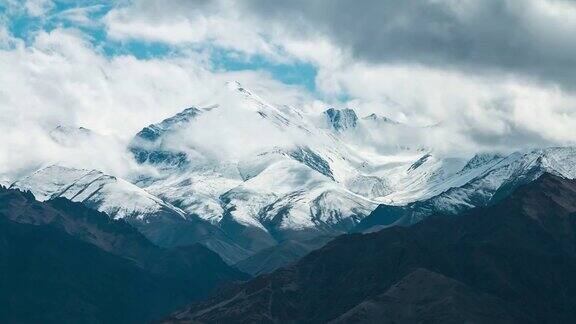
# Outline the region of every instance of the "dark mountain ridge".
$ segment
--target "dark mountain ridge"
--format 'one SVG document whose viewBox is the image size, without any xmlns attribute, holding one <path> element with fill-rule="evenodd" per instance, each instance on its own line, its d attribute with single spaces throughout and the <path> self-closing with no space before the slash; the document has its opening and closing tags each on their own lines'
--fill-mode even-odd
<svg viewBox="0 0 576 324">
<path fill-rule="evenodd" d="M 174 309 L 199 298 L 204 297 L 229 282 L 246 279 L 246 275 L 226 265 L 217 254 L 198 244 L 174 249 L 163 249 L 152 244 L 141 234 L 124 221 L 111 220 L 107 215 L 88 208 L 82 204 L 59 198 L 46 202 L 36 201 L 31 193 L 0 187 L 0 285 L 5 288 L 0 289 L 0 322 L 44 322 L 139 323 L 157 319 Z"/>
<path fill-rule="evenodd" d="M 166 322 L 270 322 L 296 322 L 300 323 L 323 322 L 428 323 L 567 323 L 576 321 L 576 278 L 572 275 L 576 269 L 576 217 L 576 181 L 564 179 L 550 174 L 544 174 L 533 182 L 519 187 L 511 195 L 490 207 L 478 208 L 456 218 L 435 215 L 411 227 L 391 227 L 376 233 L 343 235 L 290 266 L 251 280 L 245 284 L 202 303 L 194 304 L 170 317 Z"/>
</svg>

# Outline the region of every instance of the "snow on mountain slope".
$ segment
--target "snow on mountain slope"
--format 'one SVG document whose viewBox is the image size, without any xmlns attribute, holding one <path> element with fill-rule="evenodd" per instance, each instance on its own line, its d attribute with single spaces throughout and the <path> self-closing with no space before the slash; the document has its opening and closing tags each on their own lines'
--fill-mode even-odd
<svg viewBox="0 0 576 324">
<path fill-rule="evenodd" d="M 576 148 L 570 147 L 554 147 L 543 149 L 539 149 L 513 153 L 506 157 L 496 156 L 473 169 L 475 177 L 462 186 L 456 187 L 435 198 L 439 202 L 446 197 L 451 197 L 455 202 L 459 192 L 467 191 L 471 194 L 465 195 L 468 199 L 460 200 L 461 203 L 473 205 L 486 204 L 492 199 L 497 199 L 501 196 L 507 195 L 505 191 L 511 191 L 519 185 L 532 181 L 546 171 L 551 173 L 572 179 L 576 177 Z M 467 175 L 468 168 L 456 175 L 461 178 Z M 473 201 L 470 197 L 474 197 Z"/>
<path fill-rule="evenodd" d="M 397 204 L 423 199 L 436 195 L 454 185 L 458 183 L 452 183 L 447 180 L 464 168 L 466 161 L 462 159 L 452 158 L 439 159 L 429 154 L 425 154 L 408 167 L 404 165 L 400 168 L 396 168 L 391 172 L 385 175 L 393 184 L 396 189 L 391 193 L 381 198 L 381 201 L 386 201 Z"/>
<path fill-rule="evenodd" d="M 324 232 L 334 232 L 330 229 L 332 225 L 336 228 L 350 228 L 364 216 L 369 214 L 377 204 L 351 192 L 322 173 L 314 169 L 290 152 L 275 150 L 239 162 L 237 169 L 243 180 L 228 178 L 216 170 L 208 172 L 182 172 L 167 178 L 155 181 L 146 189 L 180 207 L 188 213 L 194 214 L 216 225 L 232 222 L 244 227 L 251 227 L 251 236 L 256 231 L 272 240 L 284 240 L 283 231 L 316 230 L 320 226 Z M 257 247 L 249 245 L 244 247 L 256 251 L 267 246 Z M 339 224 L 354 216 L 354 220 L 345 226 Z"/>
<path fill-rule="evenodd" d="M 239 186 L 226 193 L 224 197 L 228 200 L 227 208 L 232 209 L 231 214 L 241 222 L 250 224 L 251 220 L 256 219 L 271 230 L 275 231 L 317 228 L 322 225 L 330 226 L 339 224 L 349 217 L 361 217 L 368 214 L 375 207 L 375 203 L 351 192 L 325 175 L 296 160 L 288 159 L 281 159 L 271 164 L 256 177 L 251 178 Z"/>
<path fill-rule="evenodd" d="M 383 141 L 380 133 L 392 130 L 397 133 L 408 133 L 416 128 L 375 114 L 359 119 L 353 109 L 328 108 L 319 119 L 303 113 L 295 108 L 273 105 L 238 84 L 231 84 L 231 90 L 235 98 L 225 104 L 237 104 L 235 113 L 258 116 L 280 133 L 271 135 L 277 139 L 278 134 L 283 135 L 278 141 L 269 142 L 256 138 L 257 146 L 251 151 L 212 160 L 210 165 L 200 161 L 207 161 L 209 153 L 202 151 L 196 142 L 186 166 L 169 169 L 169 176 L 153 179 L 144 187 L 170 202 L 220 227 L 222 222 L 252 229 L 250 233 L 278 241 L 316 235 L 347 231 L 360 222 L 380 203 L 400 206 L 422 201 L 450 208 L 462 201 L 457 193 L 472 188 L 469 197 L 481 196 L 485 192 L 491 197 L 504 190 L 508 182 L 515 183 L 512 179 L 531 178 L 529 164 L 517 162 L 524 168 L 512 167 L 516 154 L 506 158 L 495 154 L 479 154 L 470 160 L 437 156 L 426 149 L 405 147 Z M 548 165 L 547 169 L 566 174 L 558 156 L 546 156 L 539 164 Z M 183 128 L 201 128 L 204 121 L 199 117 Z M 201 116 L 207 118 L 219 110 L 232 109 L 223 105 L 216 105 L 215 109 Z M 233 123 L 225 127 L 231 128 L 243 126 Z M 516 169 L 517 176 L 507 174 Z M 166 127 L 166 133 L 176 132 Z"/>
<path fill-rule="evenodd" d="M 530 150 L 522 152 L 516 152 L 504 157 L 497 155 L 483 154 L 473 157 L 462 170 L 447 180 L 442 186 L 449 188 L 430 198 L 417 201 L 398 207 L 382 205 L 369 216 L 359 228 L 364 229 L 377 225 L 409 225 L 418 222 L 424 218 L 436 213 L 454 215 L 475 207 L 485 206 L 496 202 L 508 195 L 519 186 L 534 180 L 545 172 L 571 179 L 576 178 L 576 147 L 552 147 L 551 148 Z"/>
<path fill-rule="evenodd" d="M 160 166 L 159 175 L 139 178 L 137 183 L 149 192 L 182 209 L 222 228 L 233 226 L 234 231 L 246 232 L 237 228 L 250 228 L 249 235 L 256 235 L 265 242 L 292 239 L 290 235 L 305 236 L 347 231 L 369 214 L 380 203 L 405 204 L 437 195 L 453 187 L 462 186 L 476 175 L 486 162 L 452 158 L 442 158 L 422 148 L 401 147 L 381 136 L 381 132 L 408 133 L 416 128 L 375 114 L 359 119 L 353 109 L 329 108 L 319 116 L 311 116 L 294 107 L 271 104 L 238 83 L 228 83 L 229 91 L 221 103 L 214 103 L 210 109 L 193 108 L 144 129 L 135 137 L 131 147 L 139 163 Z M 148 158 L 142 159 L 138 147 L 145 149 Z M 244 247 L 250 250 L 259 249 L 249 242 Z M 242 137 L 242 142 L 236 142 L 235 136 Z M 177 156 L 178 163 L 173 163 L 173 156 Z"/>
<path fill-rule="evenodd" d="M 327 121 L 332 128 L 336 131 L 341 131 L 349 129 L 355 128 L 357 124 L 358 118 L 354 110 L 350 109 L 351 108 L 341 109 L 329 108 L 323 113 L 327 116 Z"/>
<path fill-rule="evenodd" d="M 76 128 L 67 126 L 59 125 L 51 131 L 49 133 L 50 138 L 59 144 L 67 146 L 77 144 L 82 141 L 97 135 L 87 128 L 81 127 Z"/>
<path fill-rule="evenodd" d="M 572 166 L 576 156 L 573 148 L 558 148 L 513 154 L 505 157 L 495 154 L 479 154 L 470 160 L 437 155 L 423 146 L 412 147 L 405 144 L 412 134 L 430 130 L 373 114 L 359 119 L 355 110 L 331 108 L 316 114 L 303 111 L 296 107 L 273 104 L 233 81 L 211 104 L 188 108 L 169 118 L 143 128 L 133 139 L 127 148 L 140 166 L 125 180 L 94 171 L 55 167 L 45 168 L 17 182 L 13 186 L 33 191 L 41 200 L 60 196 L 84 203 L 118 218 L 125 218 L 159 245 L 173 246 L 201 242 L 220 254 L 229 262 L 235 262 L 286 240 L 305 241 L 317 236 L 331 236 L 347 232 L 370 221 L 378 204 L 385 204 L 390 216 L 387 221 L 411 224 L 435 211 L 457 212 L 473 206 L 481 205 L 505 195 L 519 184 L 534 178 L 544 170 L 571 177 L 576 173 Z M 59 132 L 81 137 L 84 131 L 78 130 Z"/>
<path fill-rule="evenodd" d="M 160 165 L 159 175 L 138 177 L 137 183 L 149 192 L 182 209 L 222 228 L 251 228 L 250 235 L 266 237 L 265 241 L 285 239 L 285 235 L 299 231 L 326 232 L 343 231 L 352 227 L 378 205 L 372 198 L 390 191 L 385 180 L 358 172 L 357 167 L 366 162 L 359 153 L 349 147 L 330 129 L 318 126 L 314 119 L 294 107 L 271 104 L 237 83 L 229 83 L 230 92 L 223 103 L 215 103 L 210 110 L 195 109 L 192 118 L 170 118 L 148 127 L 139 133 L 132 143 L 131 148 L 140 164 Z M 357 118 L 353 110 L 349 109 L 342 112 L 332 108 L 333 120 L 340 128 L 353 127 Z M 226 146 L 225 142 L 234 143 L 235 138 L 226 134 L 246 137 L 241 144 L 249 143 L 250 147 Z M 167 161 L 159 159 L 141 158 L 141 148 L 145 148 L 147 156 L 166 157 Z M 171 163 L 175 153 L 186 162 Z M 213 138 L 221 139 L 211 145 L 206 144 Z M 253 135 L 246 127 L 258 128 Z M 154 136 L 144 136 L 152 130 L 162 130 L 153 132 Z M 258 248 L 249 243 L 246 248 Z M 369 192 L 369 196 L 362 196 L 362 192 Z"/>
<path fill-rule="evenodd" d="M 41 169 L 24 178 L 13 183 L 11 188 L 31 191 L 37 199 L 43 201 L 59 197 L 82 203 L 89 207 L 103 212 L 115 219 L 123 219 L 135 227 L 153 242 L 161 246 L 169 247 L 201 243 L 219 254 L 229 263 L 234 263 L 249 256 L 251 253 L 237 245 L 220 230 L 209 223 L 189 214 L 125 180 L 105 174 L 96 170 L 77 169 L 53 165 Z"/>
<path fill-rule="evenodd" d="M 23 190 L 30 190 L 38 200 L 44 201 L 52 198 L 61 197 L 67 198 L 73 201 L 80 202 L 90 205 L 98 206 L 98 210 L 106 213 L 115 219 L 126 218 L 136 218 L 143 221 L 146 217 L 152 216 L 163 210 L 167 211 L 182 218 L 186 218 L 184 212 L 164 202 L 138 187 L 124 180 L 93 170 L 75 169 L 54 165 L 41 169 L 22 179 L 13 183 L 11 187 Z"/>
</svg>

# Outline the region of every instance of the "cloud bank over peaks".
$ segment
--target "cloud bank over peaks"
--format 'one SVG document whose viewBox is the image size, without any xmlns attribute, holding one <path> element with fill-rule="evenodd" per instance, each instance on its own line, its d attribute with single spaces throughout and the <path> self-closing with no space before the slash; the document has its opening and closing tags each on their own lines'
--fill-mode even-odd
<svg viewBox="0 0 576 324">
<path fill-rule="evenodd" d="M 299 105 L 308 95 L 297 87 L 286 86 L 272 79 L 269 74 L 258 71 L 212 71 L 202 56 L 192 53 L 186 55 L 161 58 L 139 59 L 131 55 L 107 56 L 91 43 L 88 36 L 79 30 L 71 28 L 58 28 L 48 32 L 40 30 L 29 45 L 9 34 L 3 34 L 3 41 L 17 45 L 0 49 L 0 104 L 2 115 L 10 118 L 0 118 L 0 128 L 3 134 L 0 149 L 0 174 L 3 179 L 16 177 L 43 165 L 59 162 L 65 157 L 70 165 L 94 168 L 119 176 L 125 175 L 131 167 L 124 147 L 141 128 L 173 115 L 192 104 L 202 105 L 220 101 L 217 98 L 227 80 L 233 79 L 248 83 L 279 101 Z M 111 140 L 112 144 L 88 144 L 76 147 L 62 147 L 50 137 L 50 132 L 60 125 L 75 128 L 84 127 Z M 88 152 L 89 148 L 102 148 L 98 151 Z"/>
<path fill-rule="evenodd" d="M 566 0 L 408 1 L 283 1 L 175 0 L 168 5 L 162 0 L 139 0 L 118 2 L 50 0 L 10 1 L 0 4 L 0 101 L 1 123 L 3 137 L 0 144 L 0 176 L 5 178 L 42 164 L 58 160 L 64 149 L 55 148 L 49 133 L 57 126 L 84 127 L 113 140 L 104 163 L 87 153 L 65 151 L 71 159 L 119 176 L 128 171 L 125 153 L 119 149 L 144 127 L 174 115 L 186 107 L 219 104 L 219 111 L 200 117 L 183 137 L 191 142 L 173 143 L 210 152 L 209 156 L 236 158 L 275 143 L 280 146 L 302 140 L 296 135 L 282 132 L 243 110 L 223 89 L 227 80 L 236 80 L 277 107 L 295 107 L 313 121 L 329 107 L 354 109 L 359 118 L 375 113 L 416 128 L 406 131 L 383 125 L 383 131 L 358 134 L 356 140 L 427 148 L 449 155 L 469 155 L 476 151 L 508 151 L 530 147 L 573 144 L 576 137 L 576 98 L 573 86 L 576 52 L 572 38 L 576 31 L 576 3 Z M 296 70 L 292 86 L 277 81 Z M 303 75 L 314 85 L 306 87 Z"/>
<path fill-rule="evenodd" d="M 573 67 L 576 63 L 576 48 L 571 39 L 576 30 L 576 2 L 568 0 L 513 0 L 459 1 L 449 0 L 431 1 L 409 0 L 405 1 L 383 0 L 371 0 L 360 2 L 322 0 L 318 1 L 276 1 L 251 0 L 243 2 L 246 11 L 267 22 L 282 24 L 287 29 L 309 32 L 319 31 L 339 47 L 361 61 L 377 64 L 419 64 L 444 69 L 457 69 L 470 73 L 484 74 L 484 72 L 509 73 L 550 81 L 573 89 L 574 76 L 567 67 Z"/>
</svg>

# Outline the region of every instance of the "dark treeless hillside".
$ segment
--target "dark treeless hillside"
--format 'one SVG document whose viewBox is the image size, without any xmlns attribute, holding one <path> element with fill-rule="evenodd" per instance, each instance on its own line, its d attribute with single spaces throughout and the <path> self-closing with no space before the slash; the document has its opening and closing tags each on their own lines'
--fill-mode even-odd
<svg viewBox="0 0 576 324">
<path fill-rule="evenodd" d="M 563 179 L 549 174 L 545 174 L 533 182 L 520 187 L 507 198 L 488 208 L 475 209 L 457 218 L 436 215 L 412 227 L 392 227 L 376 233 L 344 235 L 308 255 L 294 265 L 254 279 L 245 284 L 202 303 L 196 303 L 172 315 L 166 322 L 217 322 L 221 323 L 276 322 L 316 322 L 432 323 L 576 323 L 576 255 L 575 250 L 576 234 L 576 181 Z"/>
<path fill-rule="evenodd" d="M 214 253 L 199 245 L 169 250 L 156 247 L 125 222 L 112 220 L 106 215 L 61 198 L 45 203 L 39 202 L 29 193 L 0 188 L 0 323 L 80 323 L 140 323 L 160 318 L 176 308 L 208 294 L 228 282 L 247 278 L 244 274 L 228 266 Z"/>
</svg>

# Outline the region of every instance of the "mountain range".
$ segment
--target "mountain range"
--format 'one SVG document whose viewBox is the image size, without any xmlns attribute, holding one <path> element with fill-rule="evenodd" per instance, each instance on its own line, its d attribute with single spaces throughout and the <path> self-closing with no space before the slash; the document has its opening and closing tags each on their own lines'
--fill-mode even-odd
<svg viewBox="0 0 576 324">
<path fill-rule="evenodd" d="M 216 252 L 229 264 L 236 264 L 254 274 L 270 271 L 293 261 L 340 234 L 378 230 L 393 225 L 412 225 L 437 212 L 455 215 L 474 207 L 487 206 L 506 196 L 515 188 L 547 172 L 570 178 L 576 177 L 576 148 L 564 147 L 529 150 L 504 155 L 496 153 L 479 153 L 470 159 L 443 156 L 423 147 L 406 147 L 387 141 L 386 135 L 425 131 L 422 127 L 402 123 L 374 114 L 359 118 L 353 109 L 329 108 L 317 114 L 307 112 L 295 107 L 270 103 L 238 83 L 228 83 L 224 102 L 201 107 L 192 107 L 139 131 L 126 148 L 141 167 L 125 179 L 96 170 L 58 165 L 49 165 L 13 182 L 10 187 L 31 191 L 40 201 L 62 197 L 82 203 L 115 219 L 124 219 L 160 247 L 175 247 L 199 243 Z M 54 139 L 61 142 L 77 142 L 86 137 L 99 136 L 84 128 L 70 130 L 60 127 L 54 131 Z M 242 143 L 250 143 L 248 149 L 234 139 L 243 136 Z M 217 143 L 206 141 L 205 137 L 218 137 Z M 266 262 L 273 255 L 276 262 Z"/>
<path fill-rule="evenodd" d="M 0 187 L 0 287 L 0 321 L 6 323 L 60 323 L 65 322 L 124 323 L 141 323 L 159 319 L 171 310 L 197 299 L 207 296 L 228 283 L 248 279 L 247 275 L 227 265 L 217 254 L 198 244 L 172 249 L 160 248 L 150 242 L 139 232 L 123 220 L 112 220 L 105 214 L 64 198 L 58 198 L 43 202 L 37 201 L 31 193 Z"/>
<path fill-rule="evenodd" d="M 316 323 L 320 322 L 341 323 L 568 323 L 576 321 L 576 281 L 572 275 L 576 269 L 576 181 L 545 173 L 533 182 L 518 187 L 511 195 L 488 207 L 475 208 L 455 218 L 444 215 L 434 215 L 411 227 L 393 226 L 375 233 L 343 235 L 292 265 L 258 277 L 202 302 L 193 304 L 167 318 L 165 323 Z"/>
<path fill-rule="evenodd" d="M 424 146 L 404 146 L 403 136 L 430 132 L 435 126 L 424 127 L 374 114 L 359 116 L 353 108 L 327 107 L 316 112 L 269 102 L 237 82 L 230 82 L 214 104 L 191 107 L 139 130 L 123 147 L 130 170 L 121 174 L 83 167 L 63 157 L 0 187 L 0 285 L 0 322 L 75 322 L 134 323 L 158 321 L 172 313 L 166 322 L 270 322 L 403 323 L 426 322 L 459 323 L 540 323 L 573 322 L 576 318 L 576 282 L 569 278 L 576 268 L 576 180 L 576 147 L 550 147 L 511 152 L 479 152 L 471 157 L 447 156 Z M 106 137 L 84 127 L 59 126 L 48 133 L 57 146 L 91 148 L 106 158 Z"/>
</svg>

